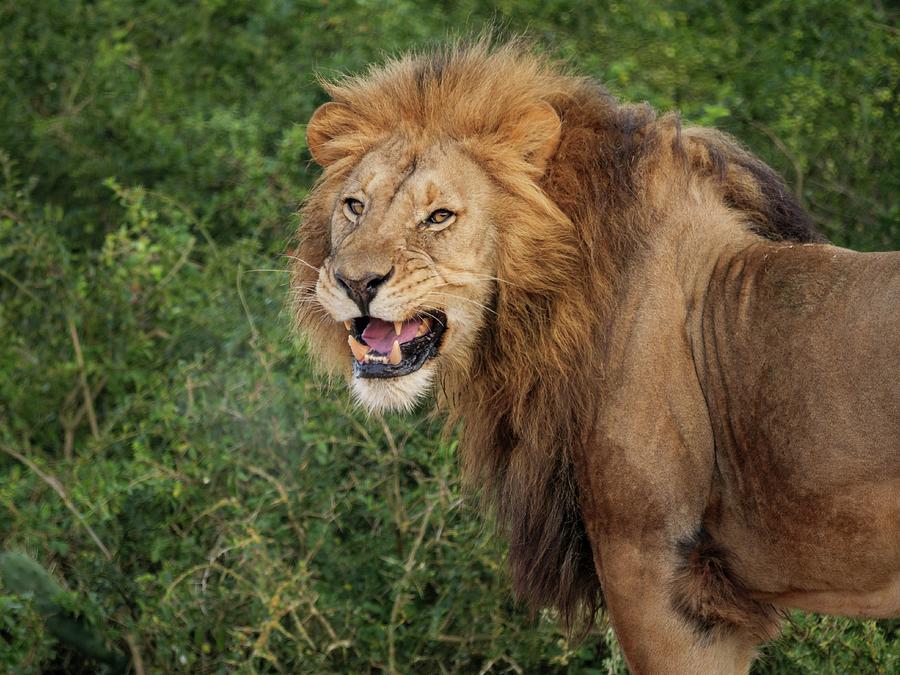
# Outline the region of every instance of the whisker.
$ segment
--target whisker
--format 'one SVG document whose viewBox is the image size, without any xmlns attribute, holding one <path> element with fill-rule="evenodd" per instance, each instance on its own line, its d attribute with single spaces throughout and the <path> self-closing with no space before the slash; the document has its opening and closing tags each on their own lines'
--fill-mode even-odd
<svg viewBox="0 0 900 675">
<path fill-rule="evenodd" d="M 419 282 L 417 283 L 424 283 L 436 278 L 441 278 L 441 274 L 433 274 L 423 279 Z M 447 284 L 443 284 L 441 285 L 445 285 Z"/>
<path fill-rule="evenodd" d="M 449 297 L 464 301 L 469 302 L 483 309 L 492 313 L 497 316 L 500 316 L 496 311 L 490 308 L 485 305 L 474 300 L 450 293 L 443 293 L 432 291 L 433 294 L 438 295 Z"/>
<path fill-rule="evenodd" d="M 423 251 L 417 248 L 413 247 L 407 247 L 407 252 L 415 254 L 425 259 L 429 264 L 429 266 L 434 265 L 434 262 L 430 255 Z"/>
<path fill-rule="evenodd" d="M 319 268 L 312 265 L 306 261 L 296 256 L 285 253 L 280 254 L 280 255 L 299 262 L 303 264 L 317 272 L 319 272 Z"/>
<path fill-rule="evenodd" d="M 307 313 L 306 318 L 316 320 L 322 325 L 331 325 L 335 323 L 334 319 L 327 312 L 321 304 L 315 303 L 309 303 L 309 306 L 305 310 Z"/>
<path fill-rule="evenodd" d="M 437 317 L 429 312 L 425 310 L 421 310 L 417 313 L 422 314 L 424 314 L 443 326 L 444 327 L 446 327 L 444 323 Z"/>
<path fill-rule="evenodd" d="M 294 290 L 291 300 L 296 303 L 300 304 L 317 305 L 321 308 L 321 303 L 318 298 L 317 295 L 312 287 L 308 288 L 303 288 Z"/>
<path fill-rule="evenodd" d="M 465 270 L 458 270 L 447 267 L 446 268 L 450 273 L 470 277 L 495 281 L 518 287 L 522 287 L 519 285 L 496 276 L 478 273 Z"/>
</svg>

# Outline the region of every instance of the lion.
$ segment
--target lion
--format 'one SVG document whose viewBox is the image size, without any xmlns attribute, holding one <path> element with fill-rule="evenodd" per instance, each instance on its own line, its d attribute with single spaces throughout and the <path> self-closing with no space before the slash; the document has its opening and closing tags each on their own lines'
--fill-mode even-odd
<svg viewBox="0 0 900 675">
<path fill-rule="evenodd" d="M 332 100 L 316 110 L 307 127 L 308 148 L 323 171 L 302 208 L 290 285 L 296 325 L 325 371 L 346 375 L 354 398 L 368 410 L 409 410 L 431 393 L 453 429 L 459 426 L 462 469 L 509 540 L 509 566 L 516 595 L 534 608 L 553 607 L 568 628 L 589 626 L 601 606 L 607 613 L 630 669 L 636 673 L 747 672 L 760 644 L 777 635 L 787 608 L 857 617 L 895 617 L 900 606 L 900 253 L 857 253 L 828 244 L 775 172 L 722 132 L 680 125 L 679 116 L 619 102 L 598 85 L 517 42 L 493 46 L 482 40 L 393 59 L 360 75 L 323 83 Z"/>
</svg>

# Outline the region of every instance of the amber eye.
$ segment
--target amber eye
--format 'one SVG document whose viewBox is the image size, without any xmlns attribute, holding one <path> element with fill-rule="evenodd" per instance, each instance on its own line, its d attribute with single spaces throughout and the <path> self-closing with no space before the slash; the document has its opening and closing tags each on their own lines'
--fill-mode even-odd
<svg viewBox="0 0 900 675">
<path fill-rule="evenodd" d="M 344 203 L 344 209 L 345 213 L 350 220 L 356 220 L 363 212 L 365 208 L 363 202 L 354 198 L 347 198 Z"/>
<path fill-rule="evenodd" d="M 452 211 L 445 209 L 437 209 L 430 214 L 424 221 L 424 225 L 448 225 L 456 215 Z"/>
</svg>

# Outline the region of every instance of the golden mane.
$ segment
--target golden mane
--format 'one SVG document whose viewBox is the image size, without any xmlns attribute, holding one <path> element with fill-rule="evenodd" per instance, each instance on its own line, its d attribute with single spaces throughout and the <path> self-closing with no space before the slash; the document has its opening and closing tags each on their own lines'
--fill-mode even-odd
<svg viewBox="0 0 900 675">
<path fill-rule="evenodd" d="M 328 141 L 328 150 L 340 159 L 330 163 L 303 208 L 298 257 L 315 268 L 328 256 L 328 225 L 331 207 L 324 198 L 369 149 L 393 134 L 458 140 L 511 197 L 504 206 L 509 218 L 498 224 L 495 317 L 485 330 L 466 381 L 440 383 L 451 426 L 460 423 L 462 464 L 466 478 L 479 489 L 509 540 L 509 560 L 515 592 L 533 608 L 555 606 L 566 625 L 589 624 L 601 602 L 599 582 L 582 518 L 574 465 L 594 426 L 599 403 L 596 399 L 604 335 L 623 268 L 640 252 L 643 235 L 654 224 L 642 195 L 659 157 L 678 157 L 687 170 L 715 182 L 725 204 L 742 212 L 749 226 L 768 238 L 815 242 L 820 237 L 776 174 L 731 139 L 711 130 L 681 128 L 677 115 L 658 117 L 650 106 L 621 104 L 592 80 L 568 74 L 564 68 L 515 41 L 494 48 L 484 41 L 454 45 L 434 53 L 404 56 L 357 76 L 323 84 L 333 100 L 355 111 L 347 132 Z M 516 123 L 541 103 L 553 106 L 562 123 L 559 147 L 542 174 L 512 149 L 508 136 Z M 301 302 L 296 309 L 297 319 L 318 350 L 327 354 L 341 345 Z M 295 288 L 301 294 L 315 286 L 315 271 L 299 263 L 294 266 Z"/>
</svg>

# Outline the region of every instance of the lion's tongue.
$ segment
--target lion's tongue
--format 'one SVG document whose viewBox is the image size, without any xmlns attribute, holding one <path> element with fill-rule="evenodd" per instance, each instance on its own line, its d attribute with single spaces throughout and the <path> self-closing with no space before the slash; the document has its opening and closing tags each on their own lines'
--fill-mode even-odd
<svg viewBox="0 0 900 675">
<path fill-rule="evenodd" d="M 393 341 L 398 340 L 402 344 L 415 338 L 422 321 L 416 318 L 403 322 L 399 337 L 396 332 L 394 323 L 372 317 L 362 334 L 365 343 L 381 354 L 389 354 L 393 346 Z"/>
</svg>

